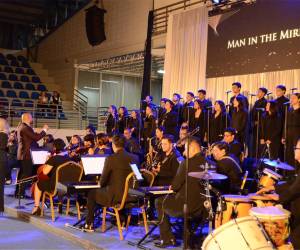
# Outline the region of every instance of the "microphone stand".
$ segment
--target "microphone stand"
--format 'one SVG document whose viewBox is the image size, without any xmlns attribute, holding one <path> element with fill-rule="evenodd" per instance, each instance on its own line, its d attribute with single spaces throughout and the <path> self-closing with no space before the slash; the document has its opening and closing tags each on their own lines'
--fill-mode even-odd
<svg viewBox="0 0 300 250">
<path fill-rule="evenodd" d="M 256 162 L 258 159 L 258 153 L 259 149 L 258 151 L 259 145 L 259 133 L 260 117 L 260 110 L 258 110 L 257 115 L 257 120 L 256 135 L 256 153 L 255 151 Z"/>
<path fill-rule="evenodd" d="M 285 107 L 285 114 L 284 129 L 284 136 L 285 140 L 284 147 L 284 162 L 286 162 L 286 157 L 287 143 L 286 144 L 287 140 L 287 124 L 288 108 L 288 104 L 286 104 Z"/>
</svg>

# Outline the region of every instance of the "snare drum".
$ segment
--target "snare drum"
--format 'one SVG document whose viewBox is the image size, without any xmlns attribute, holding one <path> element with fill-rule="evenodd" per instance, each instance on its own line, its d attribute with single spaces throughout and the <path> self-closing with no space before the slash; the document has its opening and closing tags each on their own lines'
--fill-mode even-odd
<svg viewBox="0 0 300 250">
<path fill-rule="evenodd" d="M 266 196 L 254 194 L 249 194 L 248 197 L 254 204 L 257 207 L 267 207 L 276 205 L 277 202 L 270 198 Z"/>
<path fill-rule="evenodd" d="M 262 187 L 267 187 L 274 186 L 278 181 L 282 179 L 282 176 L 275 172 L 267 168 L 266 167 L 263 171 L 263 175 L 261 177 L 259 181 L 259 186 Z"/>
<path fill-rule="evenodd" d="M 289 235 L 289 222 L 290 212 L 284 209 L 277 207 L 272 206 L 274 207 L 256 207 L 251 209 L 250 211 L 250 215 L 258 219 L 262 224 L 265 230 L 273 243 L 278 247 L 282 246 L 287 243 L 286 242 L 287 239 Z"/>
<path fill-rule="evenodd" d="M 261 229 L 258 221 L 254 218 L 250 216 L 245 217 L 232 220 L 216 229 L 210 234 L 206 238 L 202 246 L 202 250 L 250 250 L 248 249 L 257 250 L 270 250 L 274 249 L 272 243 L 268 240 L 264 234 Z"/>
<path fill-rule="evenodd" d="M 234 195 L 224 195 L 223 197 L 226 203 L 226 210 L 216 214 L 215 223 L 215 228 L 216 228 L 235 218 L 246 217 L 244 216 L 249 216 L 249 212 L 252 207 L 252 203 L 248 196 Z"/>
</svg>

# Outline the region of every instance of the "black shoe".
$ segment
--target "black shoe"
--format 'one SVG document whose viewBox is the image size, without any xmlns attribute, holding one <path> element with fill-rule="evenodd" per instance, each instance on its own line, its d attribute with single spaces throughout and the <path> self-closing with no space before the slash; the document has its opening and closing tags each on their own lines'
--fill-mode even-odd
<svg viewBox="0 0 300 250">
<path fill-rule="evenodd" d="M 177 244 L 175 239 L 171 239 L 167 241 L 162 240 L 156 243 L 154 243 L 155 246 L 159 248 L 175 247 L 177 246 Z"/>
<path fill-rule="evenodd" d="M 41 209 L 42 208 L 38 207 L 37 208 L 33 213 L 32 211 L 32 215 L 36 216 L 40 216 L 41 214 Z"/>
<path fill-rule="evenodd" d="M 92 224 L 85 224 L 81 229 L 85 232 L 90 232 L 88 233 L 95 232 L 95 230 Z"/>
</svg>

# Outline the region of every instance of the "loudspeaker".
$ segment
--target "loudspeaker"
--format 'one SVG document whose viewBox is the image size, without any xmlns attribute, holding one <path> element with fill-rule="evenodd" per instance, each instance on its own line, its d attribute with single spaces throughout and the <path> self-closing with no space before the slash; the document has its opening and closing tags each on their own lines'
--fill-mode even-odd
<svg viewBox="0 0 300 250">
<path fill-rule="evenodd" d="M 95 46 L 101 44 L 102 42 L 106 40 L 104 22 L 104 15 L 107 11 L 104 9 L 98 8 L 97 6 L 93 6 L 87 9 L 86 10 L 86 15 L 85 19 L 86 23 L 86 32 L 89 43 L 93 46 Z"/>
</svg>

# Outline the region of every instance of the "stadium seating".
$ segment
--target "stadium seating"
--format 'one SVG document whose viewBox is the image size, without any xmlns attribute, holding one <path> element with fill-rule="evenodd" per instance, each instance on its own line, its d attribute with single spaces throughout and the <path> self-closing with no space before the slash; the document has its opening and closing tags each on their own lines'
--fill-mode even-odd
<svg viewBox="0 0 300 250">
<path fill-rule="evenodd" d="M 21 81 L 24 82 L 30 82 L 29 77 L 26 75 L 22 75 L 20 78 Z"/>
<path fill-rule="evenodd" d="M 1 87 L 3 88 L 10 89 L 12 88 L 11 83 L 8 81 L 2 81 Z"/>
<path fill-rule="evenodd" d="M 28 99 L 30 98 L 28 92 L 24 91 L 20 91 L 19 94 L 19 98 Z"/>
<path fill-rule="evenodd" d="M 16 92 L 13 90 L 8 90 L 6 94 L 6 97 L 15 98 L 17 98 Z"/>
<path fill-rule="evenodd" d="M 28 68 L 26 72 L 26 74 L 31 75 L 35 75 L 35 73 L 33 69 L 29 68 Z"/>
<path fill-rule="evenodd" d="M 8 66 L 5 66 L 4 68 L 4 72 L 9 73 L 14 73 L 12 67 Z"/>
<path fill-rule="evenodd" d="M 41 83 L 40 78 L 36 76 L 33 76 L 32 78 L 32 82 L 35 83 Z"/>
<path fill-rule="evenodd" d="M 15 69 L 15 73 L 20 74 L 24 74 L 25 73 L 23 68 L 18 67 L 18 68 Z"/>
<path fill-rule="evenodd" d="M 24 107 L 30 107 L 30 108 L 34 107 L 34 102 L 31 100 L 25 100 L 24 105 Z"/>
<path fill-rule="evenodd" d="M 22 107 L 23 105 L 21 101 L 22 100 L 17 99 L 13 99 L 11 103 L 11 106 L 14 107 Z"/>
<path fill-rule="evenodd" d="M 28 90 L 35 90 L 35 88 L 33 84 L 32 83 L 28 83 L 25 85 L 25 89 Z"/>
<path fill-rule="evenodd" d="M 36 100 L 39 98 L 39 93 L 37 92 L 32 92 L 31 95 L 31 99 Z"/>
<path fill-rule="evenodd" d="M 47 91 L 47 89 L 45 85 L 41 84 L 40 83 L 37 87 L 37 90 L 42 91 Z"/>
<path fill-rule="evenodd" d="M 18 79 L 17 75 L 13 74 L 10 74 L 8 78 L 10 81 L 18 81 Z"/>
<path fill-rule="evenodd" d="M 13 84 L 14 89 L 24 89 L 23 84 L 19 82 L 14 82 L 14 86 Z"/>
<path fill-rule="evenodd" d="M 6 74 L 2 73 L 0 73 L 0 80 L 7 80 Z"/>
</svg>

